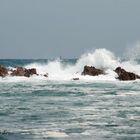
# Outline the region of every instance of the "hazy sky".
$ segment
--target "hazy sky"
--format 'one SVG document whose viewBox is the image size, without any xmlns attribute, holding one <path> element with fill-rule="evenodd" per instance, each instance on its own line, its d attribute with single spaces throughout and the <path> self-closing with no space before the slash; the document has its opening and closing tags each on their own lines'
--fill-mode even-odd
<svg viewBox="0 0 140 140">
<path fill-rule="evenodd" d="M 0 0 L 0 58 L 52 58 L 60 56 L 67 58 L 72 58 L 77 57 L 85 51 L 87 50 L 91 50 L 91 48 L 106 48 L 111 50 L 120 55 L 124 50 L 127 45 L 139 40 L 140 38 L 140 0 Z"/>
</svg>

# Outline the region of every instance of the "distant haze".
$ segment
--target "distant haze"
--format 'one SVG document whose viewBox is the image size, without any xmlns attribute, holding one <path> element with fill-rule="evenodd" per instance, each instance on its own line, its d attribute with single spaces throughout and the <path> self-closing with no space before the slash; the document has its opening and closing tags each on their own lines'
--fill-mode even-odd
<svg viewBox="0 0 140 140">
<path fill-rule="evenodd" d="M 127 45 L 131 44 L 140 39 L 140 0 L 1 0 L 0 3 L 0 58 L 54 58 L 58 56 L 61 56 L 65 58 L 73 58 L 77 57 L 86 51 L 95 48 L 106 48 L 112 51 L 118 55 L 121 55 Z"/>
</svg>

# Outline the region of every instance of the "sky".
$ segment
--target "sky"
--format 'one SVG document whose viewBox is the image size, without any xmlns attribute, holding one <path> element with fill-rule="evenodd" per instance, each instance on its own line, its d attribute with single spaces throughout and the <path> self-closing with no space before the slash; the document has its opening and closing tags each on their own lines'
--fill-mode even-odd
<svg viewBox="0 0 140 140">
<path fill-rule="evenodd" d="M 110 50 L 114 52 L 115 54 L 120 55 L 124 52 L 126 47 L 131 44 L 135 42 L 140 40 L 140 0 L 0 0 L 0 58 L 42 58 L 53 58 L 61 56 L 64 58 L 77 58 L 86 51 L 90 51 L 97 48 L 105 48 Z"/>
</svg>

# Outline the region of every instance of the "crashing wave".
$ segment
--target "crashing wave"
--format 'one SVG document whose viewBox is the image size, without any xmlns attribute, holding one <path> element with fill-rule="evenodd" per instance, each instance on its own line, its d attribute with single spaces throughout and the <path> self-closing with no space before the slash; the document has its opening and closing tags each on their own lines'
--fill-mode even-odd
<svg viewBox="0 0 140 140">
<path fill-rule="evenodd" d="M 77 79 L 79 78 L 81 80 L 109 80 L 113 81 L 117 79 L 116 78 L 117 74 L 113 71 L 119 66 L 130 72 L 133 72 L 137 74 L 140 74 L 140 65 L 135 61 L 120 61 L 122 60 L 118 57 L 117 57 L 111 52 L 110 51 L 103 48 L 104 49 L 96 49 L 95 51 L 83 54 L 74 64 L 72 64 L 68 62 L 65 65 L 62 60 L 58 59 L 50 61 L 49 60 L 46 64 L 36 63 L 29 64 L 24 66 L 24 68 L 29 69 L 35 68 L 39 77 L 48 73 L 48 80 L 66 80 Z M 83 70 L 85 65 L 97 67 L 95 68 L 104 70 L 105 74 L 106 75 L 90 76 L 88 75 L 84 76 L 80 74 L 84 71 Z"/>
</svg>

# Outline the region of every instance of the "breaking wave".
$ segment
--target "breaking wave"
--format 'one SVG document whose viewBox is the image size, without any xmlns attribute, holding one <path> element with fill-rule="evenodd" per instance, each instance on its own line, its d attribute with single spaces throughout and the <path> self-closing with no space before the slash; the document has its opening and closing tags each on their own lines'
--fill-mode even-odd
<svg viewBox="0 0 140 140">
<path fill-rule="evenodd" d="M 114 71 L 116 67 L 120 66 L 128 71 L 133 72 L 137 74 L 140 74 L 140 66 L 138 62 L 133 59 L 128 61 L 122 61 L 121 58 L 117 57 L 110 51 L 104 48 L 100 49 L 96 49 L 95 51 L 86 53 L 84 54 L 78 59 L 73 63 L 70 62 L 70 60 L 66 62 L 63 60 L 59 59 L 51 60 L 45 63 L 38 63 L 34 62 L 30 64 L 25 65 L 24 67 L 29 68 L 36 68 L 39 75 L 42 75 L 48 73 L 48 80 L 71 80 L 74 78 L 80 78 L 78 79 L 83 80 L 90 81 L 95 80 L 115 81 L 117 76 L 115 72 Z M 97 67 L 96 68 L 102 69 L 104 70 L 106 74 L 92 77 L 94 76 L 82 76 L 81 74 L 85 65 Z M 46 78 L 39 76 L 34 77 L 35 76 L 32 77 L 33 81 L 36 79 L 40 80 L 41 79 L 45 79 L 46 81 Z M 19 80 L 20 79 L 25 80 L 30 78 L 13 77 L 14 81 L 17 81 L 15 80 L 16 78 L 18 82 Z"/>
<path fill-rule="evenodd" d="M 96 49 L 95 51 L 86 53 L 81 56 L 74 64 L 67 63 L 63 63 L 63 60 L 59 59 L 53 60 L 55 61 L 50 61 L 46 64 L 41 64 L 35 63 L 24 66 L 27 68 L 36 68 L 38 73 L 41 74 L 49 73 L 49 78 L 47 79 L 54 80 L 70 80 L 73 78 L 77 77 L 81 79 L 82 80 L 116 80 L 115 76 L 116 77 L 117 76 L 114 70 L 116 67 L 120 66 L 127 70 L 131 72 L 136 72 L 134 73 L 140 74 L 140 65 L 135 61 L 121 61 L 121 59 L 120 58 L 115 56 L 113 53 L 108 50 L 103 48 L 104 49 Z M 106 73 L 106 75 L 94 76 L 96 77 L 88 76 L 82 76 L 81 74 L 85 65 L 91 66 L 95 66 L 96 68 L 103 69 Z"/>
</svg>

